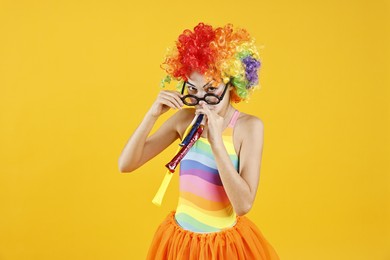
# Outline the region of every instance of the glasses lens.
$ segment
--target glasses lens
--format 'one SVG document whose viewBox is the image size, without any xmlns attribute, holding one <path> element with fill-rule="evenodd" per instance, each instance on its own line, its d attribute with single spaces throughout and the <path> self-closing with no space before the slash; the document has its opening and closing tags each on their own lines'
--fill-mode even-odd
<svg viewBox="0 0 390 260">
<path fill-rule="evenodd" d="M 189 97 L 185 97 L 183 100 L 183 102 L 187 105 L 196 105 L 198 101 L 195 98 L 191 97 L 187 96 Z"/>
<path fill-rule="evenodd" d="M 218 104 L 219 102 L 219 101 L 218 97 L 214 96 L 209 95 L 211 96 L 207 96 L 206 95 L 205 100 L 208 104 Z"/>
</svg>

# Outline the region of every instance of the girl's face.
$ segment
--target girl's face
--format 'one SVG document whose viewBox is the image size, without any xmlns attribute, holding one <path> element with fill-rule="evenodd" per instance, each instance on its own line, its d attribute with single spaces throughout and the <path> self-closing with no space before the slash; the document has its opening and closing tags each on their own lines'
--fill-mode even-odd
<svg viewBox="0 0 390 260">
<path fill-rule="evenodd" d="M 231 86 L 227 86 L 223 83 L 213 87 L 212 82 L 214 81 L 207 81 L 205 77 L 201 74 L 197 72 L 193 72 L 189 77 L 187 83 L 185 84 L 184 95 L 188 94 L 193 95 L 199 98 L 203 98 L 207 94 L 213 94 L 219 97 L 223 96 L 219 103 L 215 105 L 208 104 L 206 103 L 209 109 L 214 111 L 219 114 L 221 111 L 225 110 L 227 106 L 230 102 L 230 94 Z M 194 108 L 198 108 L 202 105 L 198 104 Z M 200 101 L 203 102 L 205 101 Z"/>
</svg>

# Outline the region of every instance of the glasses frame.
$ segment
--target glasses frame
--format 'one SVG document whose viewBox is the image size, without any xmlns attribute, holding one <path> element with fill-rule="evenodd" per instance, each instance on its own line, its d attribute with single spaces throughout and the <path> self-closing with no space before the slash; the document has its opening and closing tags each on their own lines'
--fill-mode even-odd
<svg viewBox="0 0 390 260">
<path fill-rule="evenodd" d="M 195 106 L 199 104 L 199 102 L 203 100 L 204 101 L 208 104 L 211 105 L 215 105 L 219 104 L 222 100 L 225 94 L 227 89 L 230 82 L 228 82 L 225 86 L 223 93 L 219 96 L 216 95 L 211 93 L 208 93 L 203 96 L 203 98 L 200 98 L 194 95 L 189 94 L 182 97 L 181 98 L 181 99 L 185 105 L 190 106 Z M 191 104 L 186 102 L 185 99 L 189 97 L 192 98 L 193 98 L 198 101 L 195 104 Z M 217 98 L 218 102 L 209 102 L 205 99 L 210 96 Z M 182 94 L 184 93 L 184 89 L 187 82 L 188 83 L 187 81 L 184 81 L 181 93 Z M 206 85 L 208 85 L 207 83 Z"/>
</svg>

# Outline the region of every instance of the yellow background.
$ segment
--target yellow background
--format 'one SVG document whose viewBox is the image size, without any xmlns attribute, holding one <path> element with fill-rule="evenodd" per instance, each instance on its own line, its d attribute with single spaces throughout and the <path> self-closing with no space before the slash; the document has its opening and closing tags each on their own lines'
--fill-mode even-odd
<svg viewBox="0 0 390 260">
<path fill-rule="evenodd" d="M 124 145 L 154 100 L 163 74 L 159 66 L 166 49 L 185 28 L 193 28 L 200 20 L 220 27 L 229 22 L 248 29 L 262 48 L 261 90 L 256 92 L 249 103 L 239 105 L 238 109 L 257 115 L 265 124 L 265 137 L 260 184 L 255 204 L 249 215 L 284 260 L 372 259 L 390 260 L 390 233 L 389 122 L 390 118 L 389 71 L 389 1 L 246 1 L 118 1 L 21 1 L 1 0 L 0 7 L 0 260 L 49 259 L 144 259 L 155 229 L 177 202 L 177 177 L 171 184 L 161 207 L 156 207 L 151 201 L 165 173 L 164 165 L 177 149 L 175 145 L 132 174 L 120 174 L 116 163 Z M 173 113 L 169 112 L 160 119 L 159 124 Z"/>
</svg>

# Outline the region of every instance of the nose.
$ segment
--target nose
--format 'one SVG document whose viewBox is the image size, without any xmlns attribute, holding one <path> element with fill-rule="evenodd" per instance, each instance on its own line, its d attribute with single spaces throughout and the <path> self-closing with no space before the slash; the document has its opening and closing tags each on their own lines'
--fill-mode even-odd
<svg viewBox="0 0 390 260">
<path fill-rule="evenodd" d="M 196 109 L 202 108 L 202 104 L 206 104 L 207 106 L 207 104 L 204 100 L 200 100 L 198 104 L 196 105 L 195 106 Z"/>
<path fill-rule="evenodd" d="M 198 90 L 196 94 L 194 95 L 197 96 L 198 98 L 202 98 L 208 93 L 206 91 L 202 89 L 203 90 Z"/>
</svg>

